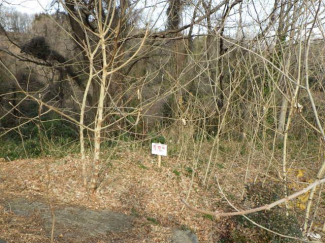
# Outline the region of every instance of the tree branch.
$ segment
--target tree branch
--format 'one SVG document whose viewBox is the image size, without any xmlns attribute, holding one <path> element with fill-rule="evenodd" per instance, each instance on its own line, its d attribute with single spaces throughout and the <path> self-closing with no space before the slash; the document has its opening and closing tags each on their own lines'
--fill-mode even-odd
<svg viewBox="0 0 325 243">
<path fill-rule="evenodd" d="M 218 211 L 214 212 L 206 210 L 196 208 L 190 205 L 183 199 L 180 200 L 191 210 L 204 214 L 212 215 L 218 217 L 216 218 L 225 217 L 236 216 L 241 215 L 245 215 L 265 210 L 269 210 L 274 207 L 298 197 L 301 195 L 306 193 L 322 183 L 325 183 L 325 178 L 322 179 L 318 180 L 317 180 L 311 184 L 307 187 L 287 197 L 281 199 L 270 204 L 269 204 L 259 207 L 247 210 L 244 210 L 236 212 L 220 212 Z"/>
<path fill-rule="evenodd" d="M 154 33 L 149 36 L 152 38 L 167 38 L 165 37 L 171 34 L 175 34 L 180 32 L 193 26 L 194 25 L 199 23 L 205 19 L 206 19 L 207 16 L 211 15 L 216 12 L 229 2 L 229 0 L 223 0 L 223 1 L 206 14 L 193 21 L 189 24 L 183 26 L 177 29 L 169 30 L 157 33 Z M 138 34 L 129 37 L 124 40 L 125 41 L 136 38 L 142 38 L 146 35 L 144 34 Z M 234 4 L 237 3 L 241 2 L 243 0 L 236 0 Z"/>
</svg>

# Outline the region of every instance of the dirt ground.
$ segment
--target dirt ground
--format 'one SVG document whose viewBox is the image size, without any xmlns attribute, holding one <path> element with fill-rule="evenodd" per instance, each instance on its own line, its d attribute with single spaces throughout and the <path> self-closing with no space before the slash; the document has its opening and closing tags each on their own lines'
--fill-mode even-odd
<svg viewBox="0 0 325 243">
<path fill-rule="evenodd" d="M 216 220 L 215 218 L 197 213 L 186 208 L 180 199 L 186 199 L 189 204 L 199 208 L 214 211 L 234 211 L 220 192 L 220 187 L 231 202 L 239 208 L 248 208 L 242 202 L 246 175 L 248 184 L 258 178 L 276 182 L 276 174 L 266 174 L 261 173 L 268 166 L 267 157 L 264 162 L 262 156 L 255 156 L 262 159 L 251 160 L 250 167 L 245 166 L 246 161 L 241 161 L 239 156 L 223 157 L 224 162 L 215 164 L 215 176 L 210 178 L 208 187 L 201 184 L 204 173 L 204 167 L 199 170 L 192 175 L 191 161 L 183 161 L 176 157 L 163 157 L 161 168 L 157 168 L 157 157 L 150 155 L 146 151 L 123 148 L 114 152 L 103 164 L 99 186 L 95 194 L 89 193 L 83 185 L 82 170 L 82 163 L 78 155 L 73 155 L 59 159 L 48 157 L 40 159 L 28 159 L 12 161 L 0 161 L 0 242 L 33 243 L 50 242 L 52 234 L 55 242 L 124 242 L 128 243 L 153 242 L 171 242 L 176 232 L 189 232 L 197 238 L 199 242 L 217 242 L 231 231 L 236 229 L 236 225 L 226 219 Z M 295 169 L 291 168 L 288 179 L 291 186 L 301 181 L 307 181 L 315 176 L 313 171 L 308 170 L 306 161 L 301 160 L 301 165 Z M 318 217 L 315 222 L 315 226 L 320 227 L 324 218 Z M 302 188 L 305 184 L 293 187 L 294 191 Z M 319 212 L 325 212 L 321 203 Z M 305 212 L 298 208 L 302 218 Z M 252 232 L 262 231 L 259 227 Z M 87 171 L 91 170 L 89 161 Z M 300 203 L 299 207 L 305 206 Z"/>
<path fill-rule="evenodd" d="M 0 239 L 10 242 L 50 242 L 54 215 L 54 242 L 171 242 L 172 233 L 177 229 L 185 230 L 193 232 L 201 242 L 218 242 L 220 222 L 188 210 L 179 199 L 187 197 L 191 183 L 191 177 L 181 164 L 174 159 L 163 159 L 162 168 L 157 168 L 156 157 L 145 155 L 139 151 L 135 152 L 129 151 L 129 153 L 116 153 L 103 170 L 100 185 L 95 195 L 89 194 L 83 185 L 81 174 L 81 160 L 76 156 L 71 156 L 59 159 L 48 158 L 38 159 L 30 159 L 0 162 Z M 209 209 L 216 207 L 213 194 L 200 185 L 194 177 L 188 202 L 194 205 Z M 116 216 L 120 221 L 112 220 Z"/>
</svg>

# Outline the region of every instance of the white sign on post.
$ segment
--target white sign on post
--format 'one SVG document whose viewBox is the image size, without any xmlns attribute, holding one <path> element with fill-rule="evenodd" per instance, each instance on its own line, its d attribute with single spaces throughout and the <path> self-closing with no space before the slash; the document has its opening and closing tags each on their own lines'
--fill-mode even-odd
<svg viewBox="0 0 325 243">
<path fill-rule="evenodd" d="M 152 154 L 164 156 L 167 156 L 167 145 L 158 143 L 152 143 Z"/>
</svg>

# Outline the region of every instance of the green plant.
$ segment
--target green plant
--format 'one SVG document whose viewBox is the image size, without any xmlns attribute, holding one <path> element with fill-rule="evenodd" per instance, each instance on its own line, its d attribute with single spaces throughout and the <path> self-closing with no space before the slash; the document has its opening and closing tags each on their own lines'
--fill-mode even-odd
<svg viewBox="0 0 325 243">
<path fill-rule="evenodd" d="M 139 164 L 139 168 L 147 170 L 149 168 L 146 166 L 141 163 Z"/>
<path fill-rule="evenodd" d="M 247 153 L 247 149 L 245 145 L 243 145 L 240 150 L 240 155 L 245 155 Z"/>
<path fill-rule="evenodd" d="M 165 144 L 166 140 L 166 138 L 162 135 L 158 136 L 157 136 L 151 139 L 151 142 L 154 143 L 160 143 Z"/>
<path fill-rule="evenodd" d="M 180 172 L 175 169 L 172 171 L 176 176 L 180 176 Z"/>
<path fill-rule="evenodd" d="M 218 168 L 222 169 L 225 168 L 223 164 L 221 163 L 220 163 L 215 164 L 219 167 Z"/>
<path fill-rule="evenodd" d="M 185 169 L 188 174 L 191 175 L 193 173 L 193 169 L 190 167 L 186 167 Z"/>
<path fill-rule="evenodd" d="M 156 219 L 151 217 L 147 217 L 147 220 L 156 225 L 160 224 L 158 223 L 160 222 Z"/>
<path fill-rule="evenodd" d="M 213 216 L 208 214 L 204 214 L 203 217 L 203 218 L 207 219 L 211 221 L 213 221 Z"/>
</svg>

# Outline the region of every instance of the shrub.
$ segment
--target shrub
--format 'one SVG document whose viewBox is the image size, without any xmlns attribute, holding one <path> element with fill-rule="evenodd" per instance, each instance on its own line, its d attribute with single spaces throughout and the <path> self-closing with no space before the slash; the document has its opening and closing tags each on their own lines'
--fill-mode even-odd
<svg viewBox="0 0 325 243">
<path fill-rule="evenodd" d="M 295 242 L 293 239 L 285 238 L 263 229 L 255 225 L 241 216 L 231 218 L 227 222 L 227 231 L 222 235 L 221 242 L 269 242 L 276 243 Z M 296 216 L 294 213 L 289 211 L 289 215 L 287 217 L 285 207 L 276 207 L 270 210 L 257 212 L 246 216 L 258 224 L 278 233 L 298 238 L 302 237 L 302 233 Z M 283 186 L 272 183 L 263 186 L 261 182 L 254 184 L 246 185 L 246 192 L 244 200 L 244 204 L 252 208 L 262 206 L 273 202 L 283 197 Z"/>
</svg>

